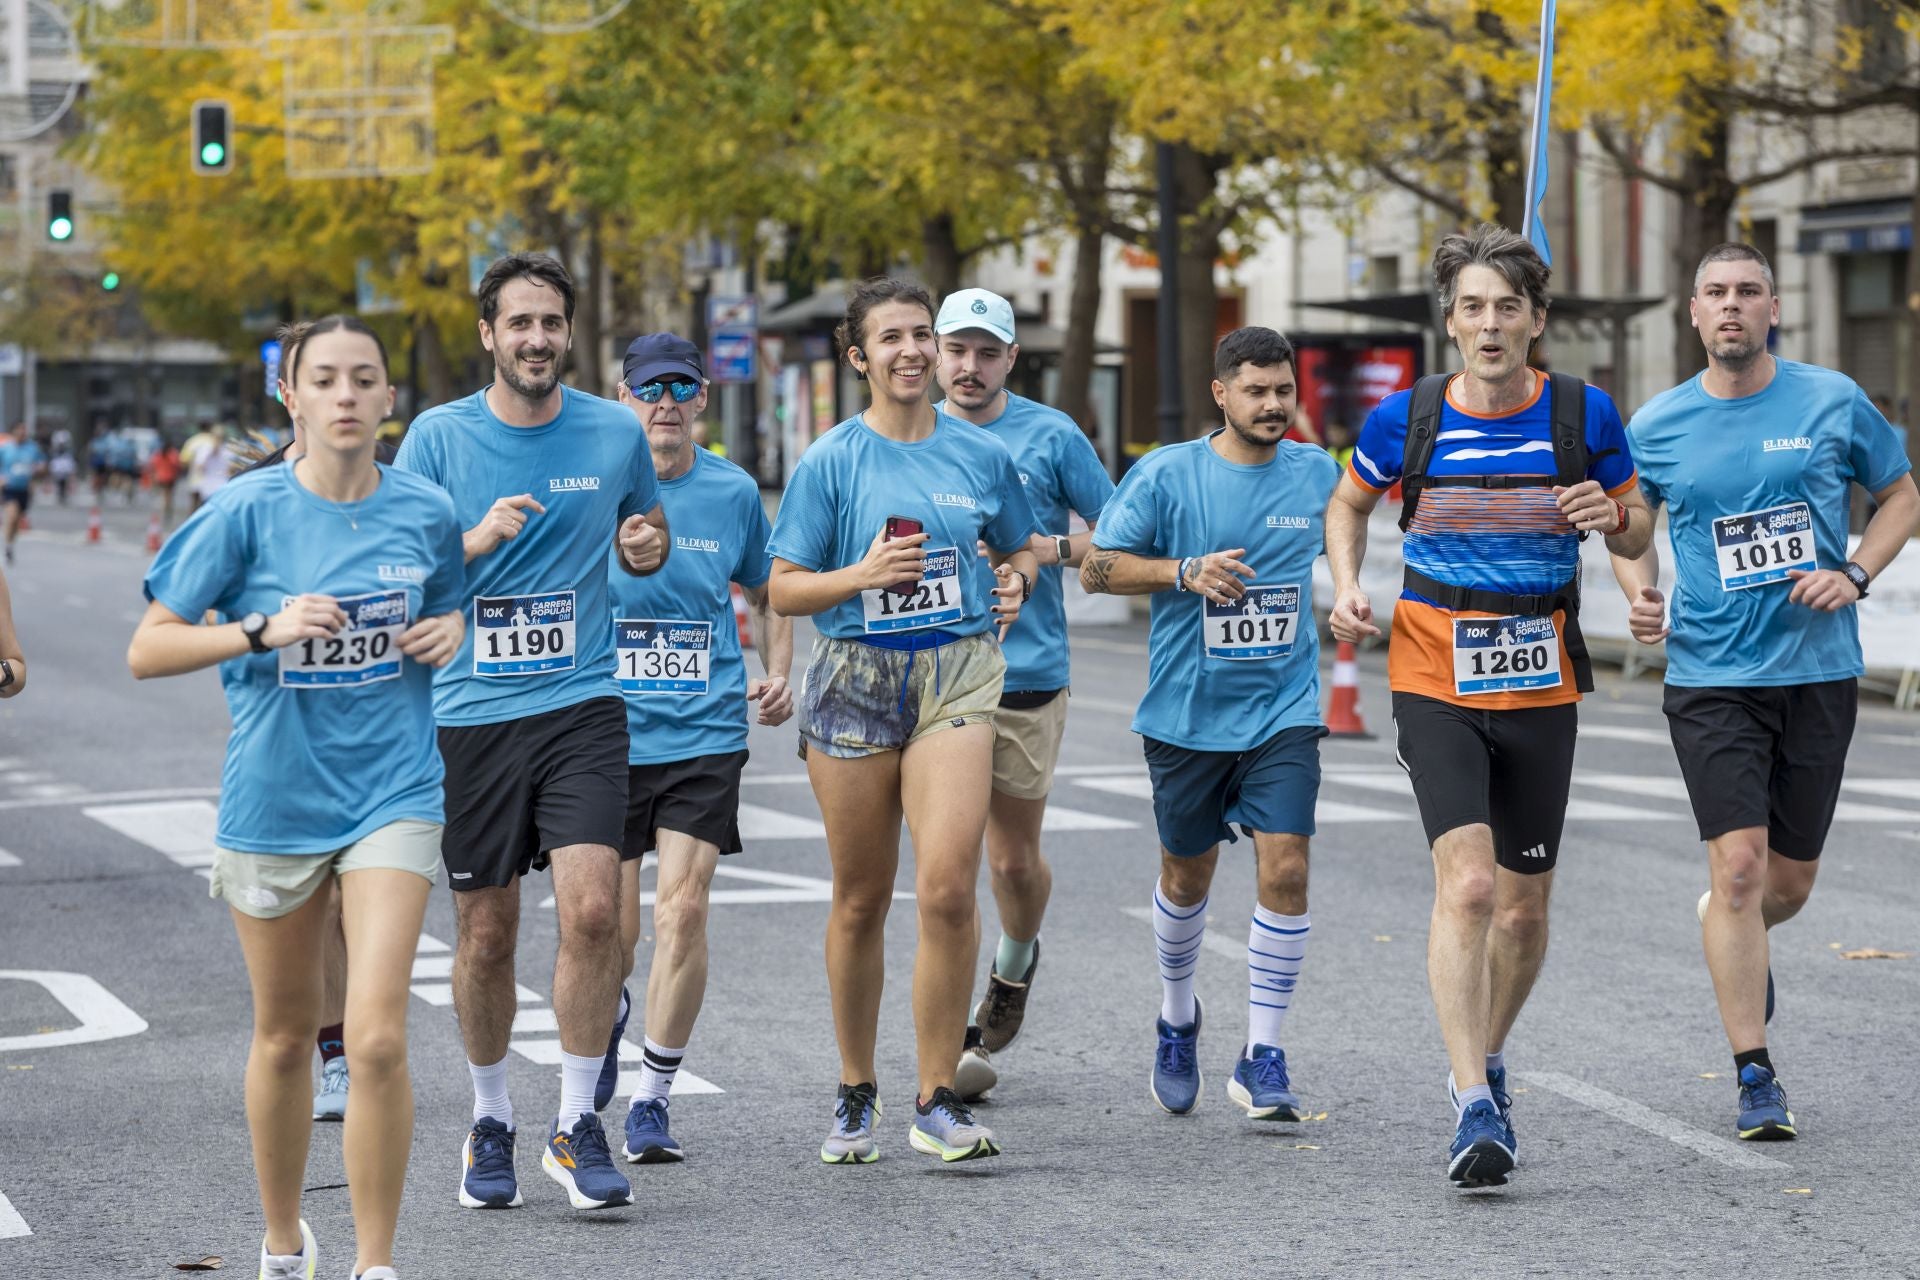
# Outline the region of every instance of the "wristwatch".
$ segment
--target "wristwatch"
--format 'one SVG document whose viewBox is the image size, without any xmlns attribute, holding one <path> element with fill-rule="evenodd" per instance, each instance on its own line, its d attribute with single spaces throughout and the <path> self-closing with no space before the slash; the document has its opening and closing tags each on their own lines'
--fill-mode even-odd
<svg viewBox="0 0 1920 1280">
<path fill-rule="evenodd" d="M 16 675 L 9 660 L 0 658 L 0 690 L 11 687 L 16 679 Z"/>
<path fill-rule="evenodd" d="M 1868 594 L 1868 585 L 1870 581 L 1870 577 L 1863 567 L 1856 563 L 1848 561 L 1841 571 L 1856 588 L 1859 599 L 1865 599 Z"/>
<path fill-rule="evenodd" d="M 1069 560 L 1071 553 L 1070 537 L 1066 535 L 1054 535 L 1053 538 L 1059 562 L 1063 565 Z"/>
<path fill-rule="evenodd" d="M 1030 598 L 1033 584 L 1028 575 L 1018 569 L 1009 567 L 1010 571 L 1021 579 L 1022 585 L 1022 593 L 1021 600 L 1024 605 Z"/>
<path fill-rule="evenodd" d="M 267 615 L 254 610 L 242 618 L 240 624 L 252 652 L 256 654 L 265 654 L 271 651 L 264 641 L 263 635 L 268 623 Z"/>
</svg>

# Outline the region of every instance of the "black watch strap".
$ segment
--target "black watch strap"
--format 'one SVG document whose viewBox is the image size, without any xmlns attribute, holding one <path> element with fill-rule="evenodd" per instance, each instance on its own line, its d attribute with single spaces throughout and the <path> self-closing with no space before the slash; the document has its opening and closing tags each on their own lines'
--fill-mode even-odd
<svg viewBox="0 0 1920 1280">
<path fill-rule="evenodd" d="M 1870 576 L 1864 568 L 1855 562 L 1849 561 L 1845 565 L 1842 571 L 1857 589 L 1860 599 L 1867 599 Z"/>
<path fill-rule="evenodd" d="M 247 639 L 251 652 L 258 654 L 265 654 L 271 651 L 264 641 L 264 631 L 268 623 L 265 613 L 255 612 L 247 615 L 241 620 L 242 631 Z"/>
<path fill-rule="evenodd" d="M 0 657 L 0 689 L 10 688 L 17 678 L 10 660 Z"/>
</svg>

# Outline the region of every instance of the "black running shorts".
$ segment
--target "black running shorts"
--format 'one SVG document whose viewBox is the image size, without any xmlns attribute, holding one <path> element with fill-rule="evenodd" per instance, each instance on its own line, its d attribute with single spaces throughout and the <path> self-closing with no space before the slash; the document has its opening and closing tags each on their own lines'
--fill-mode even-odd
<svg viewBox="0 0 1920 1280">
<path fill-rule="evenodd" d="M 1857 712 L 1857 680 L 1851 679 L 1772 687 L 1665 687 L 1663 709 L 1702 840 L 1710 840 L 1741 828 L 1766 827 L 1770 848 L 1788 858 L 1809 861 L 1819 858 L 1835 811 Z"/>
<path fill-rule="evenodd" d="M 1522 874 L 1544 873 L 1555 868 L 1568 801 L 1577 730 L 1577 704 L 1498 710 L 1475 709 L 1416 694 L 1396 692 L 1391 696 L 1398 760 L 1410 777 L 1429 844 L 1450 830 L 1482 823 L 1492 828 L 1497 865 Z"/>
<path fill-rule="evenodd" d="M 745 749 L 736 752 L 712 754 L 676 762 L 630 765 L 623 859 L 636 858 L 657 848 L 656 832 L 664 828 L 715 845 L 722 855 L 742 850 L 738 821 L 741 776 L 749 754 Z"/>
<path fill-rule="evenodd" d="M 620 697 L 605 697 L 515 720 L 475 726 L 441 726 L 437 735 L 445 766 L 446 823 L 441 846 L 451 888 L 457 891 L 507 886 L 530 870 L 544 870 L 551 850 L 582 843 L 622 848 L 626 809 L 628 738 L 625 706 Z"/>
</svg>

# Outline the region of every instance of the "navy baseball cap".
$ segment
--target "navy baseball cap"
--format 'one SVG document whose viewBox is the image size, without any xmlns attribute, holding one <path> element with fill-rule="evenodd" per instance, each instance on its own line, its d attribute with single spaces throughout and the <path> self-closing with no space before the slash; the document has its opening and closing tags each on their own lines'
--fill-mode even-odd
<svg viewBox="0 0 1920 1280">
<path fill-rule="evenodd" d="M 665 376 L 680 375 L 702 382 L 706 381 L 700 349 L 688 340 L 671 333 L 658 333 L 639 336 L 628 346 L 623 363 L 623 380 L 630 389 L 636 390 L 646 383 Z"/>
</svg>

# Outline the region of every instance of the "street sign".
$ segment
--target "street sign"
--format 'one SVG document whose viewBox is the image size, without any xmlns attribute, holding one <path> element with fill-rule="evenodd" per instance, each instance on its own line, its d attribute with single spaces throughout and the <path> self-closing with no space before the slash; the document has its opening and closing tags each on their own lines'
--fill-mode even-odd
<svg viewBox="0 0 1920 1280">
<path fill-rule="evenodd" d="M 752 333 L 727 333 L 715 332 L 710 341 L 708 368 L 713 380 L 720 383 L 750 383 L 756 380 L 756 336 Z"/>
<path fill-rule="evenodd" d="M 713 295 L 708 298 L 707 307 L 708 329 L 715 333 L 731 330 L 750 330 L 757 327 L 758 300 L 755 295 Z"/>
<path fill-rule="evenodd" d="M 0 376 L 20 376 L 24 370 L 24 351 L 20 344 L 14 343 L 0 344 Z"/>
<path fill-rule="evenodd" d="M 259 350 L 265 373 L 265 394 L 268 399 L 277 401 L 279 397 L 278 388 L 282 356 L 282 344 L 277 340 L 269 340 L 262 343 Z"/>
</svg>

